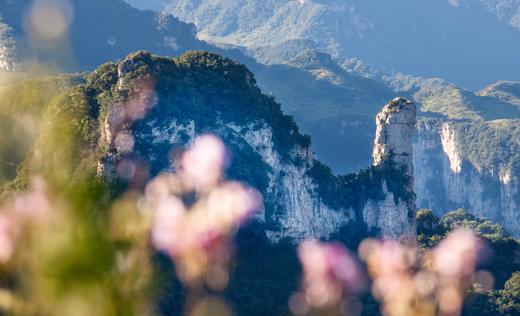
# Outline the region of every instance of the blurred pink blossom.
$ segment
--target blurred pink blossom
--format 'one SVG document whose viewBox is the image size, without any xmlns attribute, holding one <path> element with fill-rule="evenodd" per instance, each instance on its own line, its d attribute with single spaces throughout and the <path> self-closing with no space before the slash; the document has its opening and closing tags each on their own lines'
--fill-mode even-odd
<svg viewBox="0 0 520 316">
<path fill-rule="evenodd" d="M 438 246 L 434 251 L 433 263 L 435 270 L 439 272 L 442 275 L 450 277 L 461 276 L 467 276 L 474 272 L 475 270 L 479 253 L 483 248 L 482 244 L 472 231 L 460 228 L 451 232 Z"/>
<path fill-rule="evenodd" d="M 228 230 L 238 226 L 251 217 L 256 210 L 261 206 L 261 197 L 255 190 L 248 188 L 237 182 L 229 182 L 222 185 L 211 192 L 208 197 L 208 213 L 207 211 L 208 221 L 218 224 L 224 229 Z"/>
<path fill-rule="evenodd" d="M 210 135 L 205 135 L 196 139 L 192 148 L 185 153 L 179 176 L 174 174 L 159 176 L 146 187 L 146 197 L 154 212 L 154 219 L 151 232 L 153 245 L 157 249 L 166 253 L 177 262 L 181 277 L 188 282 L 199 279 L 206 273 L 217 271 L 217 275 L 207 275 L 208 280 L 224 280 L 228 277 L 221 277 L 222 268 L 214 269 L 223 266 L 230 260 L 232 252 L 232 236 L 244 221 L 250 218 L 261 205 L 261 196 L 256 191 L 237 182 L 225 182 L 221 180 L 225 156 L 225 149 L 223 144 L 217 137 Z M 181 200 L 182 195 L 193 191 L 197 192 L 197 200 L 188 210 Z"/>
<path fill-rule="evenodd" d="M 163 198 L 157 203 L 152 231 L 152 242 L 157 249 L 165 252 L 174 257 L 181 255 L 187 251 L 202 250 L 210 252 L 217 241 L 230 234 L 246 220 L 252 216 L 254 211 L 260 206 L 260 197 L 254 190 L 250 190 L 237 183 L 226 183 L 212 191 L 206 201 L 196 204 L 190 211 L 186 210 L 181 200 L 173 195 Z"/>
<path fill-rule="evenodd" d="M 0 215 L 0 263 L 4 263 L 8 262 L 11 258 L 13 254 L 14 249 L 13 240 L 13 236 L 15 228 L 12 219 L 4 215 Z"/>
<path fill-rule="evenodd" d="M 225 160 L 226 151 L 224 145 L 221 140 L 214 136 L 209 134 L 198 137 L 191 148 L 184 155 L 182 161 L 183 175 L 185 180 L 197 190 L 206 190 L 217 184 L 221 180 L 222 170 Z"/>
<path fill-rule="evenodd" d="M 30 185 L 30 191 L 19 194 L 13 197 L 12 201 L 5 205 L 0 215 L 0 263 L 7 263 L 11 258 L 15 249 L 15 242 L 24 224 L 36 222 L 49 213 L 51 206 L 48 198 L 47 185 L 43 178 L 39 177 L 32 177 Z"/>
<path fill-rule="evenodd" d="M 359 291 L 363 283 L 363 279 L 361 271 L 358 264 L 342 245 L 335 243 L 327 244 L 314 240 L 308 240 L 301 244 L 298 250 L 298 255 L 303 267 L 304 273 L 304 284 L 303 289 L 306 300 L 309 305 L 318 308 L 326 306 L 330 306 L 338 304 L 344 296 Z"/>
<path fill-rule="evenodd" d="M 125 106 L 127 119 L 130 121 L 135 121 L 144 117 L 149 109 L 153 108 L 157 104 L 158 100 L 157 94 L 155 91 L 155 84 L 153 80 L 147 79 L 140 79 L 136 84 L 131 98 L 127 101 Z"/>
<path fill-rule="evenodd" d="M 47 186 L 42 177 L 33 177 L 31 180 L 31 190 L 25 193 L 20 194 L 15 197 L 12 207 L 13 215 L 21 217 L 25 219 L 34 220 L 43 216 L 49 212 L 51 207 L 47 195 Z"/>
<path fill-rule="evenodd" d="M 376 241 L 369 241 L 366 242 L 371 244 L 369 245 L 364 243 L 360 247 L 369 247 L 367 260 L 370 265 L 377 267 L 372 273 L 376 275 L 394 275 L 397 273 L 402 273 L 407 272 L 414 263 L 416 259 L 416 253 L 414 249 L 411 249 L 394 240 Z"/>
<path fill-rule="evenodd" d="M 162 199 L 158 204 L 155 214 L 155 218 L 152 230 L 152 241 L 154 245 L 158 250 L 175 254 L 179 252 L 184 243 L 181 229 L 182 221 L 186 211 L 181 201 L 177 197 L 172 196 Z"/>
</svg>

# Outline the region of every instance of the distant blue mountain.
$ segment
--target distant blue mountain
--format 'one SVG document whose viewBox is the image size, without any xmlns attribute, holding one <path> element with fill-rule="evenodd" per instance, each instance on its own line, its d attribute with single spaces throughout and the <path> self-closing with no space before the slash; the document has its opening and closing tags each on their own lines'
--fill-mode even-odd
<svg viewBox="0 0 520 316">
<path fill-rule="evenodd" d="M 314 46 L 338 58 L 361 58 L 377 69 L 388 73 L 403 72 L 425 77 L 442 77 L 464 88 L 479 89 L 496 80 L 520 80 L 520 0 L 494 0 L 370 0 L 307 0 L 303 1 L 287 0 L 239 0 L 168 0 L 167 11 L 184 21 L 195 23 L 199 30 L 199 37 L 213 41 L 242 46 L 254 49 L 294 40 L 307 40 Z"/>
<path fill-rule="evenodd" d="M 167 2 L 167 0 L 125 0 L 126 2 L 130 4 L 136 8 L 144 10 L 154 10 L 158 11 L 163 9 Z"/>
</svg>

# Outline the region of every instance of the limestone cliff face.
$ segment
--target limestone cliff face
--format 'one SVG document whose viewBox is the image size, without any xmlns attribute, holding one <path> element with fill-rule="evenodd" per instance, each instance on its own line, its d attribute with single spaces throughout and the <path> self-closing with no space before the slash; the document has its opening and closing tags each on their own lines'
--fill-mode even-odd
<svg viewBox="0 0 520 316">
<path fill-rule="evenodd" d="M 387 182 L 392 179 L 383 178 L 383 191 L 386 197 L 382 200 L 369 200 L 363 211 L 363 216 L 369 227 L 378 227 L 384 236 L 392 238 L 415 235 L 415 225 L 414 216 L 410 216 L 410 212 L 415 212 L 415 196 L 413 192 L 414 183 L 413 172 L 413 150 L 412 145 L 416 128 L 416 105 L 403 98 L 396 98 L 386 105 L 376 117 L 376 134 L 373 153 L 373 165 L 377 167 L 385 163 L 391 162 L 396 169 L 404 172 L 407 179 L 406 187 L 401 189 L 408 191 L 410 194 L 408 199 L 395 198 L 393 193 L 388 190 Z"/>
<path fill-rule="evenodd" d="M 261 108 L 248 112 L 255 105 L 237 104 L 241 115 L 221 114 L 226 110 L 213 102 L 222 102 L 227 107 L 232 106 L 237 91 L 244 95 L 245 91 L 221 90 L 218 101 L 210 100 L 211 105 L 199 114 L 193 110 L 176 110 L 180 103 L 194 94 L 178 96 L 186 89 L 177 87 L 154 89 L 161 84 L 158 80 L 175 72 L 181 85 L 184 81 L 183 76 L 195 76 L 184 69 L 177 69 L 166 59 L 161 59 L 160 67 L 152 62 L 153 58 L 145 54 L 137 54 L 129 57 L 118 65 L 112 93 L 121 92 L 127 99 L 108 106 L 101 128 L 102 145 L 107 149 L 98 164 L 98 173 L 107 178 L 126 177 L 132 164 L 146 163 L 152 175 L 175 169 L 176 163 L 172 153 L 183 151 L 199 134 L 210 133 L 218 135 L 225 141 L 233 160 L 227 173 L 230 178 L 246 182 L 258 189 L 264 195 L 264 207 L 256 216 L 266 224 L 267 234 L 272 240 L 287 238 L 298 240 L 312 237 L 324 239 L 337 232 L 345 225 L 364 223 L 370 229 L 380 230 L 383 235 L 390 238 L 408 237 L 414 234 L 413 216 L 415 209 L 412 187 L 411 149 L 415 119 L 415 106 L 403 99 L 396 99 L 384 108 L 378 117 L 378 136 L 375 143 L 374 165 L 365 176 L 341 177 L 336 177 L 325 167 L 316 160 L 308 144 L 304 142 L 296 129 L 288 130 L 277 125 L 288 119 L 275 109 L 261 114 Z M 256 89 L 251 73 L 245 73 L 243 89 Z M 150 71 L 145 82 L 135 80 L 136 68 L 139 72 Z M 197 106 L 201 107 L 209 98 L 204 98 Z M 204 96 L 205 91 L 190 92 Z M 130 115 L 137 107 L 139 115 Z M 272 101 L 266 98 L 260 106 Z M 196 60 L 197 55 L 190 55 L 192 61 Z M 133 92 L 125 92 L 131 85 Z M 161 69 L 168 69 L 168 74 L 164 74 Z M 230 98 L 221 92 L 228 91 Z M 205 55 L 205 59 L 217 57 Z M 399 182 L 395 178 L 407 180 Z"/>
<path fill-rule="evenodd" d="M 327 237 L 338 230 L 338 228 L 355 219 L 354 212 L 346 207 L 337 209 L 327 206 L 316 190 L 317 186 L 316 180 L 307 174 L 314 163 L 314 155 L 309 148 L 294 147 L 291 151 L 291 155 L 304 163 L 296 164 L 285 161 L 273 146 L 273 130 L 264 122 L 257 122 L 244 126 L 228 125 L 246 141 L 268 166 L 268 183 L 265 196 L 266 202 L 272 206 L 276 205 L 271 212 L 264 210 L 262 215 L 263 219 L 274 223 L 274 229 L 267 232 L 271 239 L 279 239 L 285 237 L 293 238 L 299 240 L 311 237 Z"/>
<path fill-rule="evenodd" d="M 16 62 L 15 57 L 15 46 L 14 41 L 11 34 L 11 30 L 6 24 L 2 23 L 1 16 L 0 18 L 0 71 L 11 71 L 15 70 L 15 66 Z"/>
<path fill-rule="evenodd" d="M 373 164 L 376 166 L 381 165 L 386 159 L 390 158 L 396 163 L 397 167 L 404 167 L 409 176 L 413 177 L 412 143 L 415 134 L 416 120 L 416 108 L 413 103 L 403 98 L 396 98 L 383 108 L 383 110 L 376 115 L 376 135 L 374 143 L 373 158 Z M 413 179 L 409 183 L 413 185 Z"/>
<path fill-rule="evenodd" d="M 457 135 L 459 131 L 449 122 L 430 121 L 424 120 L 418 125 L 418 136 L 414 144 L 415 182 L 415 189 L 419 208 L 430 208 L 439 215 L 460 207 L 464 208 L 478 217 L 485 217 L 504 226 L 506 230 L 516 237 L 520 237 L 520 179 L 518 175 L 508 169 L 498 171 L 488 170 L 474 165 L 464 158 Z"/>
</svg>

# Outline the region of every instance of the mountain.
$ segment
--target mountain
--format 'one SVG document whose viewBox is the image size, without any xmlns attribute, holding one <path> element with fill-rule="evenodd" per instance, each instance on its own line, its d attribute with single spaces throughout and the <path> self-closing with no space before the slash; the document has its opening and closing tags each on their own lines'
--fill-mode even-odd
<svg viewBox="0 0 520 316">
<path fill-rule="evenodd" d="M 287 237 L 298 240 L 309 237 L 329 237 L 347 226 L 359 232 L 378 231 L 385 236 L 395 238 L 415 236 L 415 196 L 413 192 L 412 141 L 415 128 L 416 107 L 402 98 L 393 100 L 379 113 L 373 166 L 357 174 L 334 176 L 328 168 L 315 159 L 310 149 L 310 138 L 301 134 L 292 118 L 283 114 L 278 103 L 273 98 L 261 93 L 251 72 L 244 66 L 215 54 L 204 52 L 190 52 L 176 58 L 158 57 L 145 52 L 139 52 L 130 55 L 118 64 L 107 63 L 88 75 L 84 84 L 78 85 L 53 100 L 47 108 L 42 131 L 36 145 L 36 157 L 54 157 L 38 162 L 55 171 L 71 173 L 89 170 L 109 180 L 119 179 L 133 186 L 152 175 L 175 168 L 176 158 L 198 135 L 209 133 L 217 134 L 226 142 L 232 161 L 227 172 L 229 178 L 247 182 L 264 195 L 264 207 L 258 217 L 265 224 L 268 236 L 273 240 Z M 57 151 L 50 149 L 53 142 L 71 144 L 72 148 Z M 68 157 L 72 164 L 60 164 L 62 154 Z M 64 135 L 75 140 L 64 140 Z"/>
<path fill-rule="evenodd" d="M 317 153 L 317 157 L 333 169 L 336 174 L 355 172 L 370 165 L 375 126 L 374 117 L 387 100 L 394 98 L 397 94 L 383 83 L 350 73 L 339 67 L 329 55 L 313 50 L 304 49 L 291 55 L 283 64 L 260 66 L 249 65 L 255 74 L 262 90 L 273 95 L 281 102 L 284 111 L 293 116 L 302 130 L 313 137 L 313 150 Z M 275 54 L 271 51 L 270 56 L 276 58 Z M 284 54 L 283 58 L 289 57 Z"/>
<path fill-rule="evenodd" d="M 28 0 L 0 0 L 0 15 L 3 22 L 0 26 L 0 41 L 6 25 L 10 28 L 11 40 L 16 48 L 18 60 L 29 69 L 35 61 L 62 71 L 81 71 L 94 69 L 100 64 L 108 60 L 116 60 L 122 58 L 132 51 L 149 48 L 158 53 L 168 55 L 179 54 L 190 49 L 204 49 L 209 46 L 195 38 L 195 26 L 181 22 L 175 18 L 149 11 L 139 11 L 121 0 L 74 0 L 65 2 L 55 1 L 46 8 L 50 11 L 40 11 L 39 2 Z M 50 13 L 57 24 L 48 29 L 45 24 L 39 25 L 38 14 Z"/>
<path fill-rule="evenodd" d="M 216 47 L 198 40 L 194 25 L 180 22 L 174 17 L 148 11 L 139 11 L 120 0 L 70 1 L 70 9 L 74 14 L 67 33 L 51 47 L 41 47 L 34 44 L 34 36 L 25 28 L 23 23 L 30 11 L 32 0 L 15 1 L 0 0 L 0 14 L 3 18 L 8 41 L 0 45 L 11 57 L 1 64 L 17 65 L 20 71 L 32 71 L 36 60 L 39 66 L 50 67 L 58 71 L 90 71 L 107 60 L 118 60 L 135 50 L 145 49 L 156 54 L 170 56 L 192 49 L 202 49 L 218 53 L 246 64 L 255 74 L 259 84 L 263 91 L 276 97 L 283 105 L 285 111 L 294 116 L 303 131 L 314 136 L 313 151 L 317 152 L 318 157 L 338 173 L 355 172 L 369 165 L 375 127 L 373 118 L 382 104 L 396 96 L 394 92 L 382 84 L 345 71 L 336 65 L 329 55 L 306 49 L 291 54 L 291 63 L 267 65 L 259 63 L 239 49 Z M 327 138 L 330 129 L 340 129 L 344 132 L 335 145 L 331 145 Z M 368 142 L 357 141 L 367 131 L 371 131 Z M 354 120 L 362 119 L 363 129 L 349 123 Z"/>
<path fill-rule="evenodd" d="M 504 81 L 500 81 L 489 86 L 478 92 L 479 95 L 492 97 L 501 101 L 513 104 L 520 107 L 520 82 Z"/>
<path fill-rule="evenodd" d="M 310 0 L 304 1 L 282 0 L 253 1 L 215 0 L 204 0 L 195 2 L 188 0 L 170 0 L 166 11 L 197 26 L 200 38 L 214 42 L 245 46 L 252 50 L 268 46 L 278 45 L 288 41 L 301 40 L 310 42 L 313 46 L 338 58 L 358 58 L 387 73 L 401 72 L 426 77 L 442 77 L 462 87 L 476 89 L 498 80 L 520 80 L 517 60 L 520 56 L 520 31 L 510 24 L 517 25 L 519 7 L 511 1 L 452 1 L 401 0 L 393 1 L 377 0 L 373 1 L 353 0 Z"/>
<path fill-rule="evenodd" d="M 499 20 L 508 24 L 520 30 L 520 1 L 516 0 L 479 0 L 485 5 L 486 9 L 496 15 Z"/>
<path fill-rule="evenodd" d="M 402 95 L 414 101 L 418 107 L 418 132 L 414 142 L 414 163 L 415 191 L 419 208 L 432 208 L 439 216 L 457 207 L 464 207 L 475 215 L 490 218 L 506 227 L 509 232 L 518 237 L 520 197 L 519 190 L 520 170 L 516 167 L 520 161 L 517 153 L 520 140 L 520 131 L 516 128 L 520 114 L 518 106 L 518 82 L 499 82 L 477 93 L 460 88 L 442 79 L 426 79 L 408 75 L 398 74 L 391 76 L 368 68 L 359 62 L 340 66 L 326 54 L 304 49 L 300 52 L 292 52 L 281 45 L 273 51 L 266 49 L 262 54 L 268 58 L 307 71 L 318 82 L 338 88 L 342 85 L 352 88 L 339 90 L 337 99 L 333 98 L 333 89 L 322 86 L 320 90 L 292 95 L 283 90 L 273 94 L 280 97 L 287 112 L 293 114 L 302 127 L 313 137 L 314 149 L 337 173 L 347 169 L 369 164 L 372 150 L 371 143 L 375 135 L 373 116 L 377 110 L 370 105 L 370 98 L 363 98 L 359 104 L 355 102 L 357 96 L 364 95 L 358 91 L 349 97 L 348 92 L 364 86 L 364 91 L 373 92 L 372 96 L 382 98 L 386 95 Z M 311 111 L 307 120 L 303 117 L 306 111 Z M 270 82 L 262 78 L 259 83 Z M 289 108 L 289 103 L 297 106 Z M 291 47 L 299 45 L 294 42 Z"/>
<path fill-rule="evenodd" d="M 517 128 L 520 116 L 517 105 L 492 96 L 461 89 L 440 79 L 425 79 L 402 75 L 398 75 L 387 79 L 392 87 L 419 104 L 419 120 L 417 137 L 414 142 L 415 191 L 417 195 L 417 204 L 419 208 L 430 208 L 440 215 L 458 207 L 463 207 L 479 217 L 487 217 L 502 224 L 508 231 L 516 236 L 520 233 L 519 229 L 520 183 L 519 154 L 520 132 Z"/>
<path fill-rule="evenodd" d="M 159 11 L 163 9 L 167 3 L 167 0 L 124 0 L 128 3 L 136 8 L 143 10 L 150 10 Z"/>
<path fill-rule="evenodd" d="M 167 0 L 124 0 L 132 6 L 138 9 L 142 10 L 146 10 L 161 11 L 166 6 Z"/>
<path fill-rule="evenodd" d="M 431 128 L 420 130 L 416 139 L 415 172 L 418 206 L 433 208 L 439 215 L 463 205 L 471 212 L 485 215 L 505 225 L 515 235 L 519 234 L 515 220 L 505 224 L 505 218 L 515 218 L 519 204 L 516 184 L 510 184 L 506 190 L 497 170 L 512 170 L 510 183 L 516 183 L 517 173 L 509 167 L 515 160 L 514 147 L 507 147 L 518 139 L 514 129 L 499 128 L 495 126 L 513 126 L 518 118 L 518 106 L 514 104 L 514 91 L 503 97 L 503 91 L 487 95 L 482 91 L 477 94 L 440 79 L 427 79 L 399 74 L 388 75 L 383 71 L 375 70 L 358 59 L 338 59 L 316 49 L 319 45 L 309 40 L 292 40 L 277 44 L 272 42 L 268 46 L 243 48 L 231 46 L 217 47 L 198 40 L 193 25 L 180 22 L 175 18 L 148 11 L 138 11 L 120 0 L 70 1 L 72 10 L 76 12 L 70 26 L 71 36 L 67 36 L 54 48 L 36 47 L 22 22 L 29 7 L 29 1 L 4 1 L 0 9 L 2 15 L 9 45 L 0 46 L 21 61 L 35 57 L 66 70 L 90 70 L 107 59 L 116 61 L 135 49 L 147 49 L 160 55 L 173 55 L 188 49 L 204 49 L 220 53 L 246 64 L 255 76 L 262 91 L 275 97 L 282 105 L 284 112 L 293 115 L 302 132 L 309 134 L 313 137 L 312 149 L 318 160 L 331 167 L 335 174 L 356 172 L 370 165 L 376 127 L 374 119 L 382 104 L 398 95 L 406 96 L 417 104 L 419 121 L 426 120 Z M 479 126 L 479 133 L 472 133 L 473 137 L 457 137 L 453 144 L 465 166 L 474 173 L 475 183 L 467 185 L 462 174 L 453 172 L 449 160 L 451 149 L 444 148 L 442 140 L 442 127 L 444 123 L 460 130 L 465 126 Z M 480 133 L 485 133 L 488 149 L 481 155 L 465 149 L 481 146 Z M 63 54 L 54 54 L 56 50 L 79 53 L 80 58 L 63 58 Z M 443 168 L 433 172 L 429 163 L 431 157 L 435 157 Z M 482 194 L 485 187 L 491 187 L 505 195 Z M 91 29 L 92 20 L 99 29 L 96 34 L 84 30 Z M 461 183 L 469 189 L 463 192 L 454 189 Z M 125 40 L 108 41 L 115 34 Z M 169 21 L 171 27 L 163 28 L 161 21 Z M 20 64 L 29 68 L 33 63 L 29 61 Z M 422 150 L 429 142 L 433 150 Z M 261 63 L 245 55 L 254 55 Z M 494 120 L 503 120 L 495 125 Z"/>
</svg>

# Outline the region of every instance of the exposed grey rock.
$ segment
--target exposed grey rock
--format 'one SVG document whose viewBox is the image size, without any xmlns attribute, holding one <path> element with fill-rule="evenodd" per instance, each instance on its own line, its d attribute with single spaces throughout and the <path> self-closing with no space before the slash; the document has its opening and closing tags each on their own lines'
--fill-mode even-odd
<svg viewBox="0 0 520 316">
<path fill-rule="evenodd" d="M 16 68 L 16 63 L 15 44 L 14 40 L 12 36 L 12 31 L 10 27 L 2 22 L 1 15 L 0 18 L 0 72 L 5 71 L 14 71 Z"/>
<path fill-rule="evenodd" d="M 389 158 L 393 160 L 397 165 L 397 167 L 405 167 L 409 176 L 413 176 L 412 147 L 412 142 L 415 134 L 416 120 L 417 113 L 415 105 L 411 102 L 403 98 L 398 97 L 393 100 L 378 113 L 376 117 L 376 135 L 374 143 L 373 162 L 375 166 L 381 165 L 383 161 Z M 413 184 L 413 180 L 409 183 Z"/>
<path fill-rule="evenodd" d="M 386 183 L 387 179 L 383 180 L 383 191 L 387 197 L 382 201 L 368 201 L 363 211 L 363 216 L 369 227 L 378 227 L 384 236 L 391 238 L 411 237 L 415 236 L 416 227 L 414 216 L 409 215 L 415 213 L 415 196 L 413 192 L 414 183 L 413 172 L 413 150 L 412 145 L 416 129 L 416 106 L 411 102 L 403 98 L 397 97 L 383 108 L 376 117 L 376 135 L 374 143 L 373 158 L 373 166 L 379 166 L 390 160 L 394 168 L 405 171 L 408 181 L 407 186 L 403 189 L 411 193 L 407 200 L 395 199 L 393 193 L 388 190 Z"/>
<path fill-rule="evenodd" d="M 508 168 L 497 171 L 487 170 L 473 164 L 466 159 L 461 150 L 462 145 L 458 141 L 458 130 L 454 128 L 453 123 L 424 120 L 419 125 L 419 135 L 414 145 L 415 183 L 415 191 L 417 195 L 417 203 L 419 208 L 430 208 L 438 215 L 442 215 L 456 208 L 463 207 L 475 216 L 487 218 L 504 226 L 507 231 L 516 237 L 520 237 L 520 177 Z"/>
<path fill-rule="evenodd" d="M 275 128 L 262 118 L 249 120 L 239 123 L 221 115 L 210 123 L 188 113 L 183 114 L 179 117 L 172 117 L 153 110 L 152 89 L 140 88 L 140 81 L 131 81 L 134 71 L 144 66 L 158 72 L 148 54 L 132 54 L 118 65 L 117 89 L 127 89 L 132 82 L 136 85 L 129 95 L 129 99 L 113 105 L 108 109 L 104 123 L 101 143 L 105 145 L 108 153 L 98 162 L 98 174 L 112 180 L 114 175 L 124 178 L 125 165 L 135 157 L 148 162 L 153 174 L 173 170 L 177 163 L 168 154 L 172 148 L 187 148 L 198 134 L 213 133 L 223 138 L 235 154 L 235 161 L 240 162 L 241 156 L 247 153 L 249 161 L 254 161 L 254 168 L 262 169 L 255 175 L 266 180 L 258 182 L 256 188 L 264 194 L 265 208 L 256 216 L 266 223 L 266 232 L 271 239 L 289 238 L 295 240 L 310 238 L 327 238 L 347 224 L 360 224 L 364 221 L 370 229 L 378 229 L 387 238 L 413 237 L 415 231 L 414 220 L 415 203 L 412 190 L 413 182 L 411 161 L 413 133 L 415 124 L 415 106 L 402 98 L 397 98 L 385 107 L 378 116 L 378 135 L 375 142 L 373 175 L 379 180 L 374 181 L 367 176 L 363 181 L 375 185 L 365 190 L 373 192 L 380 188 L 381 194 L 361 194 L 357 197 L 344 198 L 337 196 L 365 189 L 361 185 L 349 184 L 319 168 L 317 177 L 313 172 L 317 162 L 309 146 L 294 142 L 289 148 L 276 146 Z M 382 166 L 389 159 L 393 160 L 392 168 L 402 171 L 403 179 L 408 179 L 403 188 L 390 188 L 389 184 L 394 180 L 384 173 L 387 166 Z M 136 103 L 145 110 L 139 117 L 133 117 L 128 115 Z M 356 190 L 337 190 L 342 185 L 355 185 Z M 253 84 L 252 78 L 246 76 L 245 81 L 249 84 Z M 342 203 L 331 201 L 331 196 Z"/>
</svg>

